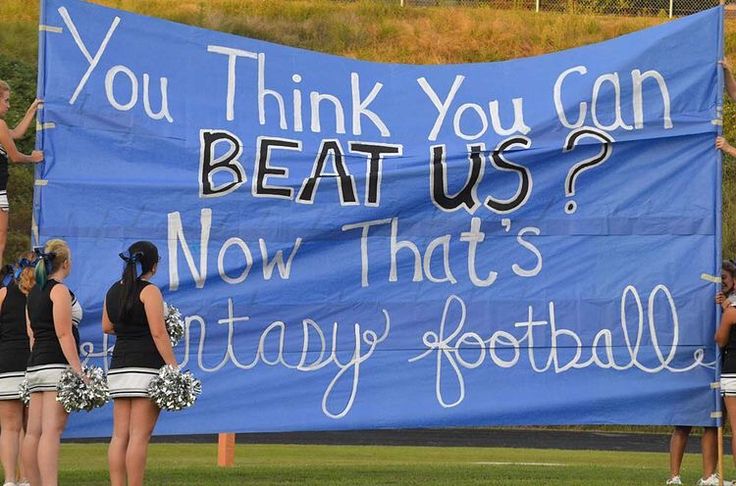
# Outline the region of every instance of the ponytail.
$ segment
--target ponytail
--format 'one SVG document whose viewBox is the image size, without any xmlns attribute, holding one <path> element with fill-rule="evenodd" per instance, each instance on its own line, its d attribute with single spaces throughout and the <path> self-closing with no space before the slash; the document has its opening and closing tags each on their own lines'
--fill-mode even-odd
<svg viewBox="0 0 736 486">
<path fill-rule="evenodd" d="M 45 285 L 48 278 L 48 273 L 46 267 L 46 259 L 41 258 L 36 266 L 34 274 L 35 278 L 35 283 L 41 290 Z"/>
<path fill-rule="evenodd" d="M 35 272 L 35 277 L 36 285 L 42 290 L 48 281 L 48 276 L 58 271 L 64 263 L 70 259 L 70 251 L 66 242 L 59 239 L 53 239 L 46 242 L 45 246 L 34 248 L 34 252 L 37 256 L 37 262 Z"/>
<path fill-rule="evenodd" d="M 35 269 L 33 266 L 29 266 L 22 269 L 20 273 L 16 279 L 18 286 L 22 293 L 27 295 L 36 283 L 35 274 Z"/>
<path fill-rule="evenodd" d="M 119 309 L 116 323 L 124 321 L 129 312 L 132 310 L 138 297 L 136 290 L 138 281 L 140 277 L 152 271 L 159 260 L 158 250 L 153 243 L 146 241 L 138 241 L 130 246 L 127 251 L 119 254 L 120 258 L 125 262 L 123 269 L 121 283 L 123 287 L 118 307 Z"/>
<path fill-rule="evenodd" d="M 122 291 L 117 322 L 120 322 L 130 310 L 134 303 L 131 298 L 134 294 L 133 289 L 139 276 L 138 271 L 140 259 L 144 255 L 140 252 L 135 252 L 131 255 L 129 251 L 119 254 L 120 258 L 125 261 L 122 276 Z"/>
<path fill-rule="evenodd" d="M 27 295 L 35 284 L 35 267 L 38 261 L 35 252 L 25 252 L 20 255 L 14 270 L 13 279 L 22 293 Z"/>
</svg>

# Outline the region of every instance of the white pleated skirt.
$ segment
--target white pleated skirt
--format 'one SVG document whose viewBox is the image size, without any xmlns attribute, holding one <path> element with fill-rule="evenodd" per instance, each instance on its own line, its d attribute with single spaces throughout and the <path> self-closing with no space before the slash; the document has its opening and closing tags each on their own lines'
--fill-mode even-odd
<svg viewBox="0 0 736 486">
<path fill-rule="evenodd" d="M 25 378 L 25 371 L 17 371 L 13 372 L 0 373 L 0 400 L 16 400 L 20 399 L 19 389 L 20 385 Z"/>
<path fill-rule="evenodd" d="M 70 365 L 61 363 L 49 364 L 33 366 L 26 369 L 26 378 L 28 381 L 28 388 L 30 393 L 52 391 L 56 392 L 62 372 Z"/>
<path fill-rule="evenodd" d="M 132 367 L 109 369 L 107 376 L 110 395 L 111 399 L 120 398 L 149 398 L 148 387 L 150 383 L 158 374 L 159 370 L 154 368 Z"/>
</svg>

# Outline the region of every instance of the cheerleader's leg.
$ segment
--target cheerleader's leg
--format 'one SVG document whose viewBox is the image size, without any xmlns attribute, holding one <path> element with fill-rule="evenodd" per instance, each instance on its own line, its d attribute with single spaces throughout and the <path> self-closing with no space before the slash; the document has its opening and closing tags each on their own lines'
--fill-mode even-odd
<svg viewBox="0 0 736 486">
<path fill-rule="evenodd" d="M 60 445 L 60 439 L 67 422 L 68 414 L 60 403 L 56 401 L 57 393 L 54 391 L 42 392 L 43 398 L 43 406 L 41 434 L 38 445 L 38 462 L 42 486 L 58 486 L 58 464 Z"/>
<path fill-rule="evenodd" d="M 126 486 L 126 456 L 129 440 L 130 417 L 131 411 L 131 399 L 127 398 L 115 398 L 113 408 L 113 432 L 108 450 L 108 460 L 110 472 L 111 486 Z"/>
<path fill-rule="evenodd" d="M 146 461 L 148 444 L 160 412 L 160 410 L 149 398 L 131 398 L 131 405 L 129 439 L 126 457 L 126 466 L 128 481 L 128 486 L 142 486 Z"/>
<path fill-rule="evenodd" d="M 19 455 L 19 447 L 20 433 L 22 429 L 23 413 L 23 405 L 20 400 L 0 400 L 0 461 L 2 464 L 5 476 L 4 481 L 7 483 L 15 483 L 18 478 L 16 468 Z"/>
<path fill-rule="evenodd" d="M 28 411 L 28 419 L 26 429 L 26 433 L 22 447 L 22 459 L 24 468 L 24 472 L 30 483 L 34 485 L 41 484 L 40 474 L 38 460 L 38 447 L 42 429 L 43 396 L 42 392 L 31 393 L 31 396 Z"/>
</svg>

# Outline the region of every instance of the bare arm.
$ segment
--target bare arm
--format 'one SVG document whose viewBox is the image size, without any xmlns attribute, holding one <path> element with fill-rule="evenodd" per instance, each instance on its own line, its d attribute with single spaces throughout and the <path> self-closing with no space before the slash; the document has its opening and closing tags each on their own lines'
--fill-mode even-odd
<svg viewBox="0 0 736 486">
<path fill-rule="evenodd" d="M 43 152 L 34 150 L 31 155 L 25 155 L 18 151 L 7 125 L 4 120 L 0 119 L 0 143 L 5 149 L 11 162 L 18 163 L 36 163 L 43 160 Z"/>
<path fill-rule="evenodd" d="M 5 287 L 1 288 L 0 289 L 0 308 L 1 308 L 5 298 L 7 294 L 7 288 Z"/>
<path fill-rule="evenodd" d="M 32 350 L 34 343 L 34 337 L 30 322 L 30 320 L 27 307 L 26 308 L 25 312 L 26 318 L 26 328 L 30 343 L 30 347 Z"/>
<path fill-rule="evenodd" d="M 19 139 L 23 137 L 28 129 L 36 113 L 39 106 L 43 103 L 42 100 L 36 99 L 30 106 L 27 110 L 24 116 L 16 126 L 15 128 L 10 130 L 11 137 L 14 139 Z"/>
<path fill-rule="evenodd" d="M 53 287 L 50 295 L 53 305 L 53 312 L 54 328 L 64 356 L 73 370 L 77 373 L 81 375 L 81 364 L 78 353 L 77 345 L 74 339 L 72 328 L 72 309 L 70 292 L 66 286 L 62 284 L 58 284 Z"/>
<path fill-rule="evenodd" d="M 4 302 L 4 300 L 7 294 L 7 288 L 4 287 L 0 289 L 0 307 L 1 309 Z"/>
<path fill-rule="evenodd" d="M 724 76 L 724 80 L 726 91 L 728 95 L 732 100 L 736 100 L 736 81 L 732 73 L 730 64 L 728 60 L 724 58 L 724 59 L 719 62 L 723 68 Z"/>
<path fill-rule="evenodd" d="M 110 320 L 106 308 L 106 297 L 103 303 L 102 325 L 102 329 L 105 334 L 110 334 L 115 335 L 114 325 Z"/>
<path fill-rule="evenodd" d="M 174 366 L 178 366 L 165 325 L 164 320 L 163 299 L 160 290 L 154 285 L 147 285 L 141 293 L 140 298 L 144 305 L 150 331 L 157 349 L 166 364 Z"/>
<path fill-rule="evenodd" d="M 730 307 L 723 312 L 720 325 L 716 333 L 715 338 L 716 343 L 722 348 L 728 344 L 731 327 L 736 323 L 736 307 Z"/>
</svg>

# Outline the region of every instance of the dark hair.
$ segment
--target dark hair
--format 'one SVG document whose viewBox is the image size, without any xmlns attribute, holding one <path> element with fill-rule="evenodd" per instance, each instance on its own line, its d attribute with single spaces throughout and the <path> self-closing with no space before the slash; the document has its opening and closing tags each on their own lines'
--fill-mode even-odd
<svg viewBox="0 0 736 486">
<path fill-rule="evenodd" d="M 723 260 L 722 265 L 722 270 L 727 272 L 733 277 L 731 278 L 736 277 L 736 262 L 735 264 L 733 260 Z"/>
<path fill-rule="evenodd" d="M 7 264 L 0 267 L 0 288 L 9 286 L 14 280 L 15 268 L 11 265 Z"/>
<path fill-rule="evenodd" d="M 139 241 L 132 244 L 127 251 L 119 254 L 119 255 L 125 262 L 122 275 L 122 282 L 123 288 L 119 308 L 118 323 L 129 313 L 133 306 L 136 295 L 134 291 L 137 281 L 143 275 L 150 272 L 159 261 L 159 256 L 157 247 L 149 241 Z"/>
</svg>

